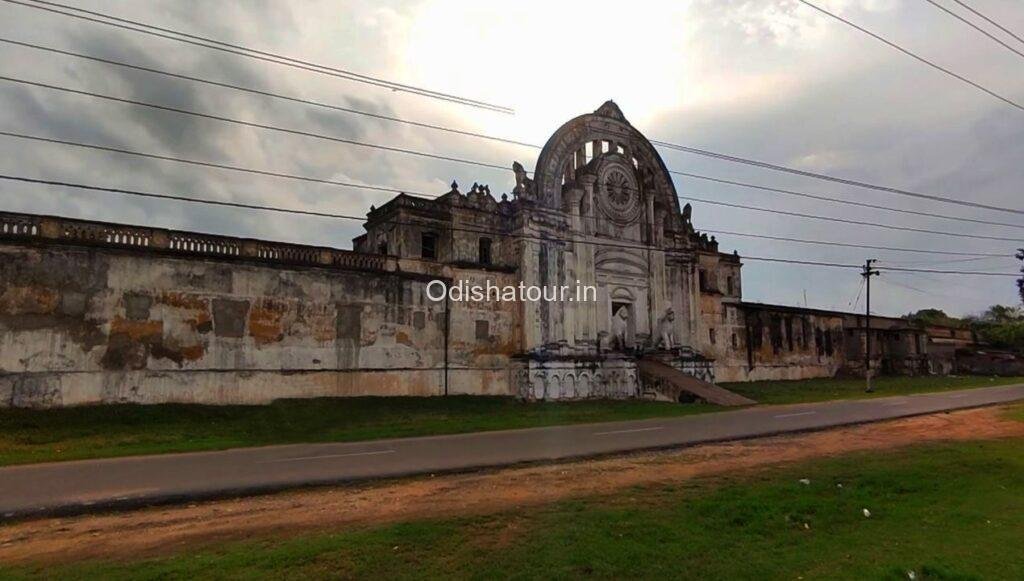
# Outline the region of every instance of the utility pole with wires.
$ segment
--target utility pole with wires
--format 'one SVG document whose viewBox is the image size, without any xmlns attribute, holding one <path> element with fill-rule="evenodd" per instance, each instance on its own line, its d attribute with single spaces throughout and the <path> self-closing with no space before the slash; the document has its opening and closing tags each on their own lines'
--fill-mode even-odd
<svg viewBox="0 0 1024 581">
<path fill-rule="evenodd" d="M 874 259 L 866 259 L 861 275 L 865 278 L 866 285 L 865 333 L 865 348 L 864 361 L 866 385 L 865 391 L 869 393 L 873 392 L 871 371 L 870 367 L 871 359 L 871 321 L 870 298 L 870 287 L 871 276 L 875 276 L 881 273 L 871 266 L 878 260 Z"/>
</svg>

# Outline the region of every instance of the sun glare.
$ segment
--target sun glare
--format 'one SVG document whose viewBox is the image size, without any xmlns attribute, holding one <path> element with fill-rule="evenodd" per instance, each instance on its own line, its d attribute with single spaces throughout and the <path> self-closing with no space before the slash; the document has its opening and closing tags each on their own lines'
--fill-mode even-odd
<svg viewBox="0 0 1024 581">
<path fill-rule="evenodd" d="M 401 75 L 418 83 L 511 105 L 519 113 L 514 117 L 472 112 L 473 121 L 522 139 L 542 142 L 563 120 L 582 113 L 581 104 L 593 109 L 609 98 L 618 101 L 634 123 L 641 123 L 649 116 L 687 101 L 695 90 L 693 57 L 685 51 L 689 32 L 685 16 L 688 3 L 661 6 L 662 10 L 617 10 L 612 4 L 592 3 L 585 4 L 531 1 L 502 4 L 503 18 L 495 18 L 493 9 L 482 3 L 469 4 L 452 0 L 425 2 L 411 20 L 404 60 L 407 68 Z M 616 18 L 607 17 L 612 10 L 616 12 Z"/>
</svg>

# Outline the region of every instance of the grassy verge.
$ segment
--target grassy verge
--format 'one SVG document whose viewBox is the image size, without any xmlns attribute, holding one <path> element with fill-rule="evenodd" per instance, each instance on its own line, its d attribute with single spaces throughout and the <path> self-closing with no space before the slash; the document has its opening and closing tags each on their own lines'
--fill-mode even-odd
<svg viewBox="0 0 1024 581">
<path fill-rule="evenodd" d="M 190 579 L 212 575 L 221 578 L 540 578 L 875 579 L 908 579 L 910 570 L 916 579 L 1024 579 L 1024 499 L 1024 443 L 1020 439 L 931 445 L 877 453 L 860 453 L 741 475 L 627 490 L 618 494 L 481 517 L 423 521 L 372 528 L 234 543 L 154 560 L 83 563 L 55 568 L 23 568 L 7 571 L 13 577 L 133 579 Z"/>
<path fill-rule="evenodd" d="M 93 406 L 46 410 L 0 409 L 0 465 L 147 454 L 223 449 L 237 447 L 309 442 L 351 441 L 648 418 L 681 416 L 719 410 L 717 406 L 635 401 L 616 401 L 524 403 L 508 397 L 457 396 L 446 398 L 339 398 L 278 401 L 266 406 L 138 405 Z"/>
<path fill-rule="evenodd" d="M 1006 408 L 1006 415 L 1011 419 L 1018 421 L 1024 422 L 1024 404 L 1020 404 Z"/>
<path fill-rule="evenodd" d="M 837 379 L 827 378 L 791 381 L 763 381 L 739 383 L 722 383 L 722 387 L 734 391 L 764 404 L 785 404 L 844 399 L 879 397 L 979 387 L 987 387 L 1018 383 L 1024 383 L 1024 377 L 983 377 L 979 376 L 943 377 L 892 377 L 886 376 L 873 379 L 874 393 L 868 394 L 864 393 L 864 379 Z"/>
<path fill-rule="evenodd" d="M 352 441 L 663 417 L 673 417 L 722 410 L 717 406 L 635 401 L 612 401 L 523 403 L 508 397 L 457 396 L 446 398 L 334 398 L 278 401 L 266 406 L 138 405 L 91 406 L 50 410 L 0 409 L 0 466 L 39 462 L 223 449 L 252 446 L 310 442 Z M 817 379 L 813 380 L 722 384 L 765 405 L 866 397 L 860 380 Z M 1024 378 L 951 377 L 877 378 L 875 396 L 883 396 L 1024 382 Z"/>
</svg>

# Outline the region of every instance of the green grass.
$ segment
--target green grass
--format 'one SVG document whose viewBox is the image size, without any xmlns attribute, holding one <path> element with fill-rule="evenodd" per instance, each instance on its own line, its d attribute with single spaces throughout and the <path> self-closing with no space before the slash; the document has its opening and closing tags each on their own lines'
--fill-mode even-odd
<svg viewBox="0 0 1024 581">
<path fill-rule="evenodd" d="M 917 377 L 884 376 L 873 379 L 874 392 L 870 395 L 864 392 L 864 379 L 837 379 L 827 378 L 791 381 L 768 381 L 725 383 L 719 385 L 765 404 L 786 404 L 843 399 L 892 396 L 928 392 L 1003 385 L 1024 382 L 1024 377 L 951 376 L 941 377 L 927 376 Z"/>
<path fill-rule="evenodd" d="M 278 401 L 264 406 L 212 406 L 177 404 L 92 406 L 47 410 L 0 409 L 0 466 L 26 463 L 207 450 L 290 443 L 347 441 L 416 436 L 687 415 L 722 410 L 717 406 L 635 401 L 609 401 L 524 403 L 508 397 L 457 396 L 445 398 L 333 398 Z M 765 405 L 865 397 L 861 380 L 818 379 L 814 380 L 722 384 Z M 1024 382 L 1024 378 L 959 377 L 877 378 L 875 396 L 891 395 Z"/>
<path fill-rule="evenodd" d="M 310 442 L 350 441 L 648 418 L 680 416 L 719 410 L 718 406 L 637 401 L 612 401 L 524 403 L 508 397 L 455 396 L 446 398 L 340 398 L 280 400 L 266 406 L 140 405 L 89 406 L 46 410 L 0 409 L 0 465 L 133 455 L 221 449 L 250 446 Z"/>
<path fill-rule="evenodd" d="M 251 578 L 438 578 L 532 578 L 857 579 L 907 579 L 910 570 L 920 579 L 1023 579 L 1024 567 L 1024 442 L 1018 439 L 929 445 L 879 453 L 859 453 L 751 473 L 624 490 L 614 495 L 565 502 L 483 517 L 442 519 L 232 543 L 157 559 L 121 562 L 88 562 L 55 567 L 23 567 L 7 571 L 10 577 L 134 579 Z"/>
<path fill-rule="evenodd" d="M 1014 420 L 1024 422 L 1024 404 L 1019 404 L 1006 408 L 1006 416 Z"/>
</svg>

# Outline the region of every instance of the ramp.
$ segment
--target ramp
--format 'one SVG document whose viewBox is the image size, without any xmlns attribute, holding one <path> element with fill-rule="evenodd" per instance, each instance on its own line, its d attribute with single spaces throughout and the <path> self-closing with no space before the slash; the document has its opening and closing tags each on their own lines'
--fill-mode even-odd
<svg viewBox="0 0 1024 581">
<path fill-rule="evenodd" d="M 756 404 L 757 402 L 711 383 L 706 382 L 684 373 L 668 364 L 649 358 L 642 358 L 636 362 L 641 378 L 646 385 L 651 386 L 659 399 L 665 399 L 676 402 L 694 398 L 713 404 L 725 406 L 739 406 Z"/>
</svg>

